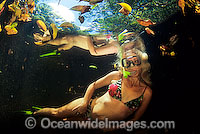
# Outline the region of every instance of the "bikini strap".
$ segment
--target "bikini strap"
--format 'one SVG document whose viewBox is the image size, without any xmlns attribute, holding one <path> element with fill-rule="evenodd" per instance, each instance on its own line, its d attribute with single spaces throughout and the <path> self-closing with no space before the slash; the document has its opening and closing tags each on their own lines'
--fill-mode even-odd
<svg viewBox="0 0 200 134">
<path fill-rule="evenodd" d="M 143 96 L 147 88 L 147 86 L 146 86 L 143 92 Z"/>
</svg>

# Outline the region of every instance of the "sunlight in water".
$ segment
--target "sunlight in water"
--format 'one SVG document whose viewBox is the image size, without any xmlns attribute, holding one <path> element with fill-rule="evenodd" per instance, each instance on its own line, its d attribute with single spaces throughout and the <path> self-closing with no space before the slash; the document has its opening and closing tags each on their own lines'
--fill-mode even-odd
<svg viewBox="0 0 200 134">
<path fill-rule="evenodd" d="M 49 3 L 47 4 L 53 8 L 53 12 L 64 19 L 65 21 L 70 22 L 74 22 L 75 20 L 75 16 L 72 11 L 68 8 L 62 5 L 58 5 L 58 3 Z"/>
</svg>

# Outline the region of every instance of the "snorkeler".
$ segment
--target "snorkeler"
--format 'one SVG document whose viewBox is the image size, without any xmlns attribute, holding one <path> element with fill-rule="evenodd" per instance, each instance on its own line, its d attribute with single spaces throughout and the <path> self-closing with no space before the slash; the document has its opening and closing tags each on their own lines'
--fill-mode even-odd
<svg viewBox="0 0 200 134">
<path fill-rule="evenodd" d="M 43 43 L 39 45 L 42 46 L 48 44 L 59 46 L 60 46 L 58 49 L 59 51 L 64 50 L 68 50 L 70 49 L 74 46 L 81 48 L 85 50 L 89 50 L 90 54 L 96 56 L 112 54 L 117 54 L 119 51 L 121 42 L 125 43 L 135 40 L 134 43 L 135 44 L 131 43 L 128 45 L 127 44 L 125 49 L 129 49 L 133 48 L 133 47 L 142 51 L 143 52 L 145 51 L 145 47 L 143 42 L 144 41 L 138 36 L 143 33 L 142 31 L 140 34 L 135 36 L 132 35 L 124 36 L 122 40 L 119 42 L 113 39 L 107 39 L 106 36 L 93 36 L 75 35 L 67 35 L 61 38 L 51 40 L 51 36 L 43 36 L 38 33 L 32 34 L 34 35 L 34 39 L 39 42 L 41 42 Z"/>
<path fill-rule="evenodd" d="M 150 102 L 152 94 L 152 91 L 150 87 L 151 83 L 149 77 L 150 64 L 149 63 L 147 54 L 135 48 L 128 49 L 124 46 L 132 46 L 129 44 L 133 44 L 136 42 L 130 42 L 121 46 L 118 63 L 120 65 L 118 71 L 114 71 L 101 78 L 94 82 L 89 85 L 85 93 L 84 97 L 75 100 L 61 107 L 57 108 L 44 108 L 33 113 L 37 115 L 51 116 L 63 119 L 66 118 L 69 120 L 72 118 L 79 120 L 95 119 L 104 120 L 108 117 L 108 120 L 127 120 L 135 121 L 139 119 L 143 114 L 146 110 L 148 105 Z M 91 99 L 92 95 L 93 95 L 94 91 L 104 86 L 108 86 L 108 91 L 103 95 L 94 99 Z M 127 118 L 131 116 L 131 119 Z"/>
<path fill-rule="evenodd" d="M 68 50 L 72 48 L 74 46 L 81 48 L 85 50 L 89 50 L 90 54 L 93 55 L 97 56 L 102 55 L 113 54 L 118 53 L 118 51 L 119 45 L 117 41 L 113 40 L 106 40 L 108 39 L 104 36 L 93 36 L 75 35 L 65 35 L 64 37 L 52 40 L 50 40 L 51 38 L 51 36 L 44 37 L 38 33 L 34 34 L 33 33 L 35 41 L 42 41 L 42 44 L 39 45 L 42 46 L 48 44 L 53 45 L 60 46 L 58 49 L 59 51 L 64 50 Z"/>
</svg>

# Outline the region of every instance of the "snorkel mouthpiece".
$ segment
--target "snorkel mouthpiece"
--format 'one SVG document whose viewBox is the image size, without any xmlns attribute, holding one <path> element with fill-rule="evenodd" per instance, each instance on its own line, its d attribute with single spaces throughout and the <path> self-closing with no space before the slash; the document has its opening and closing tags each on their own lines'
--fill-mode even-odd
<svg viewBox="0 0 200 134">
<path fill-rule="evenodd" d="M 125 69 L 123 69 L 123 74 L 124 78 L 129 78 L 127 77 L 131 75 L 131 72 L 125 71 Z"/>
</svg>

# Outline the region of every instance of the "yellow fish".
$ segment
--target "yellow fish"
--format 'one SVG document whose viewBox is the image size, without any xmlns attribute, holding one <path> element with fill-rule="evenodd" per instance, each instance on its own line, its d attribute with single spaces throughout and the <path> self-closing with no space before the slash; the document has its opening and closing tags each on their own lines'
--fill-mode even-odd
<svg viewBox="0 0 200 134">
<path fill-rule="evenodd" d="M 2 31 L 1 24 L 0 26 L 0 33 Z"/>
<path fill-rule="evenodd" d="M 4 10 L 5 9 L 4 5 L 6 1 L 7 0 L 4 0 L 0 5 L 0 16 L 1 14 Z"/>
<path fill-rule="evenodd" d="M 185 5 L 185 1 L 183 0 L 179 0 L 178 3 L 179 6 L 182 10 L 184 17 L 185 15 L 185 9 L 184 11 Z"/>
<path fill-rule="evenodd" d="M 7 25 L 5 26 L 5 30 L 6 30 L 8 35 L 18 34 L 16 33 L 18 33 L 17 29 L 13 26 L 9 25 Z M 14 25 L 15 25 L 15 24 L 14 23 Z"/>
<path fill-rule="evenodd" d="M 130 12 L 131 14 L 132 9 L 130 5 L 126 3 L 116 3 L 120 5 L 121 5 L 122 8 L 118 11 L 124 15 L 129 15 Z"/>
<path fill-rule="evenodd" d="M 58 27 L 62 27 L 66 28 L 70 27 L 75 28 L 72 26 L 74 25 L 68 22 L 65 22 L 63 23 Z"/>
<path fill-rule="evenodd" d="M 0 10 L 3 8 L 6 1 L 7 0 L 4 0 L 0 5 Z"/>
<path fill-rule="evenodd" d="M 50 26 L 52 27 L 53 31 L 53 38 L 54 40 L 57 36 L 58 29 L 54 23 L 53 22 Z"/>
<path fill-rule="evenodd" d="M 36 22 L 38 26 L 43 32 L 47 31 L 47 28 L 45 24 L 42 20 L 37 20 Z"/>
<path fill-rule="evenodd" d="M 195 13 L 200 14 L 200 6 L 195 6 Z"/>
</svg>

